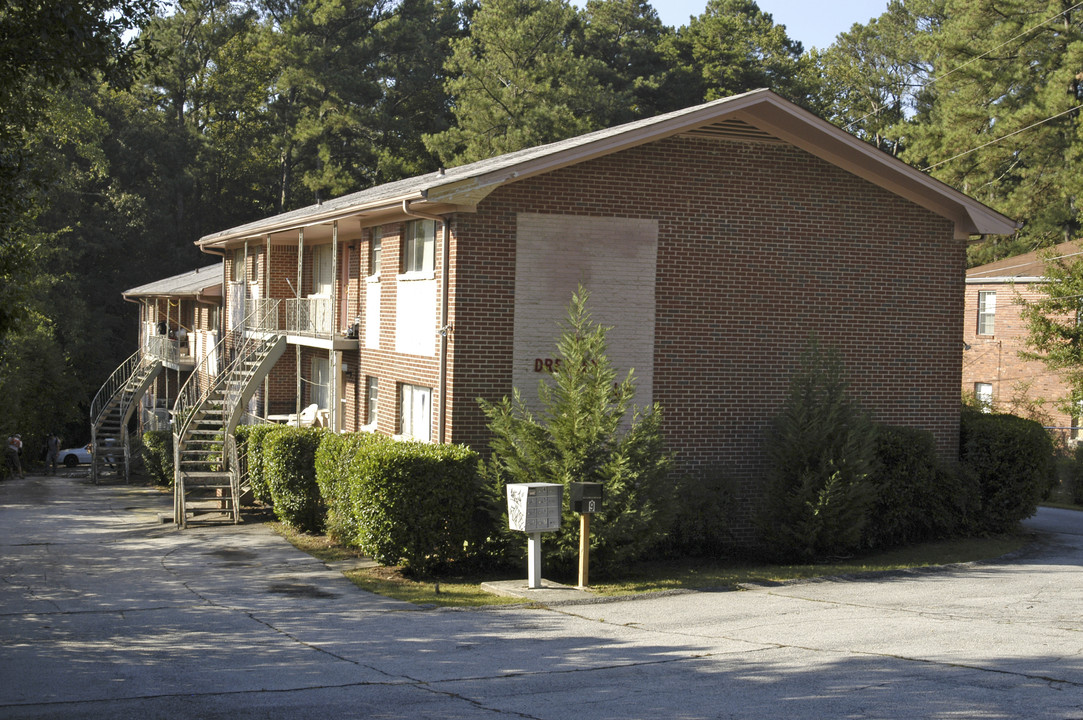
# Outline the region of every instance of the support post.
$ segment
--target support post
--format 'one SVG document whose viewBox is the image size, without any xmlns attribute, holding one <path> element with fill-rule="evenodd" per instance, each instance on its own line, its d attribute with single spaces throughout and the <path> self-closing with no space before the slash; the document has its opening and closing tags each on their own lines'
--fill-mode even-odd
<svg viewBox="0 0 1083 720">
<path fill-rule="evenodd" d="M 583 589 L 588 586 L 589 578 L 590 523 L 591 514 L 583 512 L 580 516 L 579 568 L 578 581 L 578 588 Z"/>
<path fill-rule="evenodd" d="M 528 588 L 533 589 L 538 589 L 542 588 L 541 572 L 542 560 L 541 551 L 542 537 L 542 533 L 538 532 L 533 532 L 528 534 Z"/>
</svg>

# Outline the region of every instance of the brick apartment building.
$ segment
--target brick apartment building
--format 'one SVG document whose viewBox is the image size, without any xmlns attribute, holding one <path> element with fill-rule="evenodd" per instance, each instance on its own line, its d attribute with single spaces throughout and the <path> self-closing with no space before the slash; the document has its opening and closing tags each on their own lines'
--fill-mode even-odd
<svg viewBox="0 0 1083 720">
<path fill-rule="evenodd" d="M 141 424 L 147 429 L 168 429 L 168 412 L 176 398 L 177 391 L 197 365 L 217 344 L 219 334 L 223 279 L 222 267 L 219 263 L 132 288 L 121 293 L 124 299 L 139 306 L 139 349 L 144 356 L 159 360 L 162 364 L 162 371 L 142 398 Z"/>
<path fill-rule="evenodd" d="M 1041 256 L 1047 254 L 1070 261 L 1083 255 L 1083 243 L 1072 240 L 1045 251 L 1036 251 L 969 269 L 966 275 L 964 342 L 962 386 L 963 393 L 971 393 L 991 410 L 1031 417 L 1069 437 L 1076 438 L 1079 415 L 1066 413 L 1057 406 L 1067 395 L 1067 387 L 1058 373 L 1037 361 L 1024 359 L 1019 354 L 1026 349 L 1027 329 L 1022 318 L 1020 301 L 1033 301 L 1043 296 L 1045 265 Z"/>
<path fill-rule="evenodd" d="M 611 357 L 617 368 L 636 372 L 639 404 L 659 402 L 664 410 L 664 433 L 685 473 L 719 473 L 734 479 L 746 500 L 757 496 L 764 463 L 761 444 L 811 333 L 840 350 L 855 393 L 879 421 L 928 428 L 946 457 L 957 450 L 965 245 L 974 234 L 1011 233 L 1014 222 L 767 91 L 756 91 L 642 121 L 378 187 L 206 236 L 197 241 L 202 250 L 224 256 L 226 326 L 271 338 L 249 365 L 270 368 L 261 377 L 237 381 L 248 414 L 281 418 L 317 404 L 324 423 L 341 431 L 370 430 L 428 441 L 462 443 L 484 450 L 488 432 L 476 399 L 498 400 L 516 388 L 531 397 L 554 358 L 558 324 L 578 283 L 587 286 L 595 319 L 610 327 Z"/>
</svg>

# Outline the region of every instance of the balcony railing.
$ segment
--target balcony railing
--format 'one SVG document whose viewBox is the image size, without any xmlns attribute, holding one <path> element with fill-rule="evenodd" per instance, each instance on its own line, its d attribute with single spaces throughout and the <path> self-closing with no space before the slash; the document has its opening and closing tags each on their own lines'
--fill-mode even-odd
<svg viewBox="0 0 1083 720">
<path fill-rule="evenodd" d="M 246 301 L 246 314 L 248 318 L 263 318 L 257 327 L 249 325 L 249 329 L 267 332 L 273 332 L 312 337 L 329 337 L 333 332 L 332 300 L 328 297 L 320 298 L 293 298 L 281 300 L 267 299 L 250 299 Z M 275 303 L 281 304 L 272 311 L 266 311 Z"/>
<path fill-rule="evenodd" d="M 147 354 L 162 361 L 162 362 L 175 365 L 179 364 L 180 357 L 177 342 L 164 335 L 151 335 L 146 338 L 146 350 Z"/>
</svg>

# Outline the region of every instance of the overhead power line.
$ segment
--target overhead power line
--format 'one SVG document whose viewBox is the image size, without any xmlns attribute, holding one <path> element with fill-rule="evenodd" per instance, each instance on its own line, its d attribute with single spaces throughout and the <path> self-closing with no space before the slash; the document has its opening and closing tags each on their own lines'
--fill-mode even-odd
<svg viewBox="0 0 1083 720">
<path fill-rule="evenodd" d="M 917 87 L 924 89 L 948 77 L 975 62 L 1002 48 L 1011 44 L 1062 16 L 1083 6 L 1083 1 L 1057 13 L 1037 24 L 1017 34 L 1011 38 L 939 76 Z M 1023 128 L 946 159 L 923 168 L 921 171 L 925 172 L 994 144 L 1070 113 L 1082 107 L 1077 105 L 1067 110 Z M 880 114 L 884 109 L 877 109 L 845 125 L 843 129 L 846 130 L 872 116 Z"/>
<path fill-rule="evenodd" d="M 1000 137 L 931 165 L 922 168 L 922 171 L 927 171 L 952 161 L 970 154 L 984 148 L 998 143 L 1009 138 L 1078 110 L 1083 106 L 1076 105 L 1062 112 Z"/>
</svg>

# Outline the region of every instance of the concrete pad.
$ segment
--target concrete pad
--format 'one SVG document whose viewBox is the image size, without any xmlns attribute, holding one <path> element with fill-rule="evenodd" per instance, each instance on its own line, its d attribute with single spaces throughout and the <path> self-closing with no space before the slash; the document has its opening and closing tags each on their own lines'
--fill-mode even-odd
<svg viewBox="0 0 1083 720">
<path fill-rule="evenodd" d="M 597 597 L 588 590 L 561 584 L 543 578 L 541 582 L 542 588 L 530 588 L 527 579 L 483 582 L 480 586 L 482 590 L 498 596 L 520 598 L 532 603 L 547 604 L 588 601 Z"/>
</svg>

